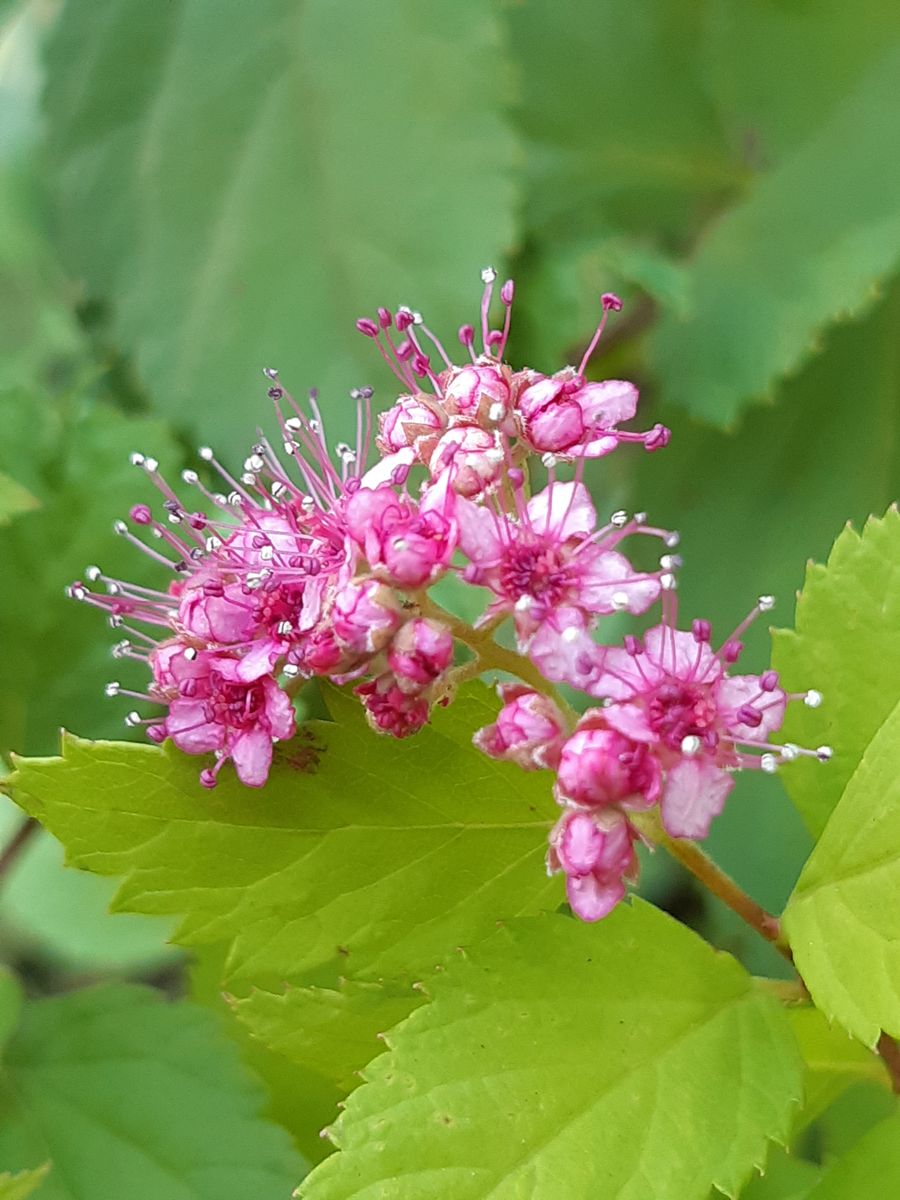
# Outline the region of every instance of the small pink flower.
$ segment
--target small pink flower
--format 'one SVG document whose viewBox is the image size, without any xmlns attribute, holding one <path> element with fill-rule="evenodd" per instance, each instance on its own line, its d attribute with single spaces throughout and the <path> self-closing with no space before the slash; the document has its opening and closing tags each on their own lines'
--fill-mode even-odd
<svg viewBox="0 0 900 1200">
<path fill-rule="evenodd" d="M 500 684 L 497 691 L 504 703 L 494 723 L 477 731 L 473 738 L 474 744 L 490 757 L 514 762 L 526 770 L 556 767 L 565 736 L 565 720 L 556 705 L 545 696 L 519 684 Z"/>
<path fill-rule="evenodd" d="M 406 693 L 414 695 L 431 686 L 452 663 L 454 647 L 453 637 L 448 628 L 439 622 L 423 618 L 414 618 L 403 626 L 393 639 L 388 652 L 388 664 L 396 679 L 397 686 Z"/>
<path fill-rule="evenodd" d="M 501 425 L 509 410 L 511 402 L 510 377 L 509 369 L 489 359 L 482 359 L 470 365 L 451 368 L 442 379 L 442 406 L 450 416 L 460 417 L 484 427 Z"/>
<path fill-rule="evenodd" d="M 633 808 L 645 808 L 657 801 L 660 791 L 660 767 L 646 747 L 603 725 L 604 710 L 594 710 L 583 717 L 577 729 L 562 747 L 555 789 L 558 802 L 590 808 L 624 803 Z"/>
<path fill-rule="evenodd" d="M 360 488 L 348 500 L 345 511 L 348 532 L 362 551 L 373 572 L 384 581 L 401 588 L 419 588 L 432 582 L 446 570 L 457 544 L 457 530 L 454 499 L 448 479 L 437 480 L 427 491 L 419 503 L 385 486 L 374 489 Z"/>
<path fill-rule="evenodd" d="M 355 693 L 363 703 L 369 723 L 377 732 L 387 734 L 396 738 L 404 738 L 417 732 L 428 722 L 429 710 L 428 701 L 420 696 L 408 694 L 399 686 L 394 676 L 389 672 L 356 687 Z"/>
<path fill-rule="evenodd" d="M 437 441 L 429 461 L 429 468 L 434 477 L 447 476 L 455 492 L 464 497 L 473 498 L 494 486 L 503 475 L 505 455 L 498 435 L 473 424 L 460 424 L 451 428 Z"/>
<path fill-rule="evenodd" d="M 387 454 L 398 452 L 409 447 L 420 448 L 424 443 L 429 449 L 423 454 L 426 459 L 446 423 L 437 413 L 438 404 L 417 396 L 401 396 L 388 411 L 379 415 L 379 447 Z"/>
<path fill-rule="evenodd" d="M 645 611 L 660 594 L 659 575 L 638 573 L 624 556 L 612 548 L 622 537 L 622 530 L 596 531 L 596 514 L 587 489 L 579 482 L 554 482 L 527 502 L 520 493 L 516 517 L 498 506 L 480 505 L 461 499 L 457 507 L 461 548 L 470 561 L 463 578 L 493 590 L 496 598 L 482 618 L 483 622 L 505 612 L 514 614 L 520 648 L 527 650 L 529 639 L 561 608 L 578 609 L 591 615 L 626 610 L 637 613 Z"/>
<path fill-rule="evenodd" d="M 606 916 L 626 896 L 625 880 L 636 881 L 638 866 L 633 844 L 636 836 L 622 813 L 615 809 L 606 808 L 598 811 L 587 812 L 570 809 L 565 812 L 551 834 L 547 865 L 551 874 L 561 871 L 566 874 L 567 897 L 574 913 L 584 921 L 596 921 Z"/>
<path fill-rule="evenodd" d="M 336 592 L 330 615 L 331 623 L 337 640 L 349 651 L 360 654 L 373 654 L 383 649 L 399 627 L 402 619 L 399 606 L 390 589 L 372 577 L 348 582 Z"/>
<path fill-rule="evenodd" d="M 171 656 L 166 668 L 174 678 L 179 676 L 177 690 L 169 702 L 169 710 L 162 727 L 178 748 L 189 754 L 216 752 L 218 760 L 215 769 L 202 772 L 201 779 L 205 786 L 214 786 L 220 766 L 230 758 L 234 763 L 239 779 L 247 786 L 260 787 L 265 783 L 271 762 L 273 741 L 292 738 L 295 728 L 294 710 L 290 699 L 269 676 L 247 684 L 237 677 L 238 659 L 201 650 L 192 657 Z"/>
<path fill-rule="evenodd" d="M 551 377 L 537 377 L 519 392 L 516 407 L 525 439 L 535 451 L 569 457 L 601 457 L 615 450 L 622 440 L 643 440 L 643 435 L 624 435 L 617 430 L 618 424 L 634 417 L 638 402 L 638 389 L 628 381 L 612 380 L 596 383 L 586 382 L 569 367 Z"/>
</svg>

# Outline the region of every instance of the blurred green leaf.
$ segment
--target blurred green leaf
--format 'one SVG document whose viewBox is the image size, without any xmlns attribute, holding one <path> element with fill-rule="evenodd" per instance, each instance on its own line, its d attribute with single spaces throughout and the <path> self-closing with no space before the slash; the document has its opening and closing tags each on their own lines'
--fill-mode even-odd
<svg viewBox="0 0 900 1200">
<path fill-rule="evenodd" d="M 29 1004 L 6 1058 L 6 1073 L 0 1080 L 0 1161 L 22 1168 L 49 1157 L 54 1167 L 39 1194 L 44 1200 L 216 1200 L 247 1200 L 247 1196 L 287 1197 L 304 1169 L 283 1131 L 259 1119 L 260 1089 L 236 1063 L 234 1052 L 207 1014 L 189 1003 L 167 1003 L 150 989 L 111 985 Z"/>
<path fill-rule="evenodd" d="M 41 509 L 20 515 L 9 528 L 0 528 L 0 558 L 5 573 L 0 608 L 0 749 L 43 753 L 55 746 L 61 724 L 98 736 L 123 730 L 124 705 L 104 697 L 103 686 L 113 676 L 143 688 L 146 672 L 126 659 L 113 663 L 108 655 L 113 637 L 99 614 L 66 598 L 63 589 L 91 563 L 98 563 L 109 573 L 159 587 L 162 571 L 112 532 L 113 519 L 125 515 L 132 504 L 159 496 L 146 478 L 128 464 L 129 451 L 150 450 L 174 471 L 182 460 L 162 423 L 131 419 L 77 397 L 57 402 L 24 392 L 0 394 L 0 469 L 12 472 L 40 500 Z"/>
<path fill-rule="evenodd" d="M 462 0 L 449 11 L 436 0 L 392 0 L 347 10 L 326 0 L 264 0 L 251 6 L 232 0 L 148 5 L 141 0 L 74 0 L 66 5 L 48 56 L 47 112 L 63 258 L 97 298 L 110 303 L 114 328 L 161 411 L 204 431 L 204 439 L 237 452 L 247 446 L 263 406 L 260 370 L 274 363 L 297 392 L 318 385 L 333 408 L 332 433 L 346 433 L 351 417 L 346 391 L 384 372 L 370 344 L 353 330 L 354 318 L 384 302 L 427 304 L 432 323 L 450 333 L 478 303 L 478 269 L 506 251 L 514 237 L 513 136 L 503 114 L 510 88 L 499 18 L 478 0 Z"/>
<path fill-rule="evenodd" d="M 4 473 L 0 472 L 0 527 L 8 524 L 18 514 L 29 511 L 40 506 L 35 498 L 24 488 L 13 479 Z"/>
<path fill-rule="evenodd" d="M 443 1193 L 457 1200 L 525 1196 L 538 1200 L 580 1196 L 653 1196 L 655 1200 L 703 1200 L 712 1183 L 731 1196 L 765 1155 L 766 1138 L 784 1138 L 801 1085 L 799 1057 L 780 1005 L 757 990 L 740 966 L 652 907 L 636 900 L 593 928 L 557 914 L 516 921 L 456 960 L 428 983 L 433 1002 L 417 1010 L 386 1037 L 389 1050 L 365 1069 L 365 1084 L 351 1095 L 331 1134 L 341 1151 L 316 1168 L 299 1191 L 310 1200 L 389 1194 L 399 1200 Z"/>
<path fill-rule="evenodd" d="M 34 1192 L 45 1178 L 50 1168 L 50 1164 L 45 1164 L 37 1168 L 20 1172 L 13 1175 L 7 1172 L 0 1173 L 0 1200 L 24 1200 Z"/>
<path fill-rule="evenodd" d="M 784 923 L 799 971 L 816 1004 L 829 1019 L 836 1020 L 868 1046 L 874 1046 L 882 1029 L 894 1036 L 900 1036 L 900 702 L 872 740 L 801 875 L 784 915 Z"/>
<path fill-rule="evenodd" d="M 836 753 L 826 772 L 815 770 L 816 763 L 797 764 L 788 781 L 790 795 L 814 834 L 820 835 L 876 732 L 900 699 L 900 646 L 896 636 L 900 620 L 900 515 L 894 506 L 883 517 L 868 520 L 861 535 L 849 527 L 838 536 L 825 565 L 809 564 L 805 585 L 797 603 L 796 630 L 781 630 L 776 633 L 774 662 L 790 686 L 822 685 L 824 700 L 822 710 L 794 709 L 785 723 L 785 736 L 798 743 L 815 744 L 827 740 L 832 743 Z"/>
<path fill-rule="evenodd" d="M 826 1162 L 845 1155 L 860 1138 L 877 1124 L 898 1111 L 897 1098 L 881 1085 L 860 1082 L 843 1093 L 818 1119 L 813 1130 L 819 1156 Z"/>
<path fill-rule="evenodd" d="M 472 730 L 494 718 L 497 702 L 483 685 L 469 685 L 450 708 L 435 713 L 433 724 L 407 743 L 379 737 L 368 727 L 354 698 L 332 693 L 329 703 L 340 724 L 315 722 L 279 751 L 266 789 L 252 793 L 227 774 L 213 794 L 198 785 L 198 761 L 168 748 L 64 740 L 64 758 L 23 761 L 16 779 L 17 798 L 63 841 L 72 864 L 125 878 L 115 900 L 116 908 L 149 913 L 178 913 L 184 917 L 175 937 L 186 944 L 229 943 L 228 986 L 239 993 L 253 985 L 276 993 L 286 984 L 335 988 L 340 978 L 411 984 L 455 946 L 485 937 L 499 917 L 558 903 L 563 896 L 558 880 L 547 880 L 543 865 L 547 833 L 555 815 L 548 777 L 484 758 L 471 744 Z M 337 1037 L 341 1027 L 337 1018 L 328 1029 Z"/>
<path fill-rule="evenodd" d="M 860 1200 L 864 1197 L 888 1197 L 900 1193 L 900 1117 L 893 1116 L 877 1125 L 862 1137 L 843 1158 L 827 1167 L 821 1180 L 807 1195 L 807 1200 Z"/>
<path fill-rule="evenodd" d="M 697 250 L 687 277 L 690 311 L 683 317 L 673 310 L 665 313 L 651 340 L 651 360 L 671 399 L 717 425 L 731 425 L 746 402 L 771 394 L 774 383 L 798 369 L 816 347 L 817 336 L 830 323 L 868 308 L 900 258 L 900 160 L 883 149 L 896 142 L 900 129 L 896 82 L 900 68 L 900 29 L 897 42 L 881 56 L 857 88 L 848 94 L 809 141 L 770 174 L 759 179 L 748 198 L 717 220 Z"/>
<path fill-rule="evenodd" d="M 5 938 L 20 950 L 35 952 L 54 965 L 76 970 L 112 969 L 118 972 L 175 962 L 181 955 L 167 940 L 173 928 L 172 919 L 125 913 L 112 920 L 109 908 L 116 890 L 115 882 L 81 871 L 64 869 L 64 851 L 56 839 L 41 830 L 6 874 L 3 883 L 2 927 Z M 0 845 L 10 838 L 22 822 L 21 810 L 5 796 L 0 796 Z"/>
<path fill-rule="evenodd" d="M 10 970 L 0 965 L 0 1059 L 10 1037 L 18 1025 L 23 1001 L 23 993 L 17 978 Z"/>
</svg>

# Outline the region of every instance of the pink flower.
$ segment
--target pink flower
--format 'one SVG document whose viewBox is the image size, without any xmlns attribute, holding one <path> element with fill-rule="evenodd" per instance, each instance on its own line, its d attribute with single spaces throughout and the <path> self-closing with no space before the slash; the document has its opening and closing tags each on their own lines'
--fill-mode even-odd
<svg viewBox="0 0 900 1200">
<path fill-rule="evenodd" d="M 626 610 L 637 613 L 645 611 L 660 594 L 659 574 L 637 573 L 625 557 L 612 548 L 623 536 L 621 529 L 596 530 L 596 514 L 587 489 L 579 482 L 554 482 L 527 502 L 517 481 L 517 516 L 511 516 L 502 507 L 460 500 L 457 507 L 461 548 L 471 562 L 464 572 L 465 580 L 490 588 L 497 597 L 484 614 L 482 623 L 504 613 L 514 614 L 520 648 L 526 649 L 530 638 L 562 608 L 597 614 Z"/>
<path fill-rule="evenodd" d="M 555 790 L 558 801 L 585 808 L 622 804 L 634 808 L 645 808 L 657 801 L 660 791 L 660 766 L 644 746 L 603 725 L 605 710 L 593 710 L 582 718 L 576 730 L 562 746 Z"/>
<path fill-rule="evenodd" d="M 442 406 L 450 416 L 461 417 L 484 427 L 501 425 L 511 408 L 510 370 L 487 357 L 468 366 L 451 368 L 442 378 Z"/>
<path fill-rule="evenodd" d="M 611 380 L 597 383 L 586 382 L 569 367 L 549 378 L 538 376 L 518 393 L 516 408 L 524 438 L 535 451 L 559 456 L 597 458 L 614 451 L 621 441 L 644 440 L 647 435 L 623 434 L 616 429 L 617 425 L 634 417 L 638 402 L 638 389 L 627 381 Z"/>
<path fill-rule="evenodd" d="M 829 758 L 830 750 L 808 751 L 792 745 L 770 745 L 768 739 L 782 724 L 787 698 L 772 670 L 759 675 L 728 675 L 728 667 L 739 659 L 742 647 L 738 637 L 758 614 L 772 608 L 772 597 L 761 597 L 758 605 L 718 651 L 711 650 L 709 622 L 695 621 L 690 632 L 678 630 L 668 621 L 649 630 L 642 643 L 628 637 L 625 648 L 607 650 L 602 669 L 587 690 L 614 701 L 601 711 L 604 723 L 631 741 L 645 745 L 665 775 L 660 806 L 664 826 L 673 837 L 704 838 L 732 787 L 734 770 L 753 766 L 769 771 L 801 754 Z"/>
<path fill-rule="evenodd" d="M 362 701 L 370 724 L 377 732 L 391 735 L 396 738 L 404 738 L 417 732 L 428 721 L 429 705 L 427 700 L 418 695 L 411 695 L 402 689 L 393 675 L 389 672 L 356 687 L 355 693 Z"/>
<path fill-rule="evenodd" d="M 433 477 L 446 476 L 453 488 L 460 496 L 472 498 L 495 486 L 503 475 L 505 455 L 500 438 L 494 431 L 486 430 L 476 425 L 460 424 L 449 429 L 436 443 L 429 460 L 429 466 Z"/>
<path fill-rule="evenodd" d="M 397 452 L 409 447 L 414 447 L 419 457 L 427 459 L 447 420 L 438 415 L 438 405 L 424 397 L 417 396 L 401 396 L 389 410 L 379 415 L 379 445 L 385 454 Z M 422 450 L 423 444 L 428 450 Z"/>
<path fill-rule="evenodd" d="M 395 677 L 397 686 L 406 693 L 414 695 L 431 686 L 452 663 L 454 647 L 453 637 L 449 629 L 439 622 L 423 618 L 414 618 L 403 626 L 393 639 L 388 652 L 388 664 Z"/>
<path fill-rule="evenodd" d="M 477 731 L 473 738 L 474 744 L 490 757 L 514 762 L 526 770 L 556 767 L 565 736 L 566 723 L 557 706 L 545 696 L 523 685 L 515 684 L 499 684 L 497 691 L 504 703 L 494 723 Z"/>
<path fill-rule="evenodd" d="M 201 772 L 201 781 L 206 786 L 215 786 L 218 770 L 230 757 L 243 784 L 258 788 L 265 783 L 271 762 L 273 741 L 291 738 L 295 730 L 294 710 L 290 699 L 270 676 L 248 683 L 237 677 L 238 661 L 232 657 L 204 651 L 187 655 L 171 656 L 166 665 L 166 673 L 177 680 L 177 690 L 170 691 L 169 712 L 161 726 L 177 747 L 189 754 L 216 753 L 218 761 L 214 769 Z"/>
<path fill-rule="evenodd" d="M 360 549 L 373 572 L 384 581 L 402 588 L 418 588 L 430 584 L 444 572 L 449 564 L 457 543 L 454 497 L 445 476 L 428 488 L 418 504 L 406 495 L 399 495 L 386 485 L 375 489 L 360 488 L 348 500 L 345 511 L 348 532 Z"/>
<path fill-rule="evenodd" d="M 568 809 L 551 833 L 547 864 L 550 874 L 561 871 L 566 874 L 567 897 L 574 913 L 584 921 L 596 921 L 606 916 L 625 897 L 625 880 L 636 881 L 638 865 L 633 846 L 635 835 L 624 815 L 613 807 L 589 812 Z"/>
<path fill-rule="evenodd" d="M 385 648 L 402 621 L 400 608 L 392 592 L 375 579 L 365 578 L 347 582 L 335 594 L 331 611 L 331 621 L 336 638 L 347 650 L 360 654 L 372 654 Z"/>
</svg>

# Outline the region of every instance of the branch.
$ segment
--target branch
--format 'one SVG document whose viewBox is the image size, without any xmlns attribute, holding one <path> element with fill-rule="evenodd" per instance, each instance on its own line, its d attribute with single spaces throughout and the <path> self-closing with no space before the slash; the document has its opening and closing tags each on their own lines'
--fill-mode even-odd
<svg viewBox="0 0 900 1200">
<path fill-rule="evenodd" d="M 40 827 L 38 822 L 30 816 L 21 825 L 11 840 L 0 854 L 0 881 L 7 874 L 21 854 L 30 840 Z"/>
</svg>

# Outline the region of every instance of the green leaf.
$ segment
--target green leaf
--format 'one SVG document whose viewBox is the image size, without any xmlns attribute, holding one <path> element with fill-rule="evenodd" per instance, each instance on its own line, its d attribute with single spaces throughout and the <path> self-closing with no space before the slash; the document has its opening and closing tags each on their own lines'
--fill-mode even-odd
<svg viewBox="0 0 900 1200">
<path fill-rule="evenodd" d="M 688 272 L 690 315 L 665 314 L 652 340 L 652 360 L 672 399 L 712 423 L 731 425 L 746 402 L 771 394 L 773 384 L 802 365 L 815 347 L 820 332 L 833 321 L 862 313 L 897 266 L 900 241 L 900 160 L 882 151 L 900 135 L 900 107 L 897 102 L 896 80 L 900 65 L 900 45 L 896 40 L 804 146 L 768 175 L 761 177 L 749 197 L 718 220 L 701 244 Z"/>
<path fill-rule="evenodd" d="M 213 1019 L 190 1003 L 167 1003 L 150 989 L 112 985 L 30 1004 L 6 1058 L 7 1078 L 0 1083 L 4 1119 L 0 1128 L 0 1161 L 22 1167 L 50 1157 L 54 1167 L 39 1195 L 49 1200 L 230 1200 L 287 1195 L 303 1169 L 300 1160 L 291 1150 L 285 1133 L 259 1119 L 260 1091 L 237 1065 L 233 1049 L 218 1035 Z"/>
<path fill-rule="evenodd" d="M 812 712 L 793 705 L 785 724 L 785 737 L 800 744 L 832 743 L 836 755 L 826 771 L 815 771 L 816 763 L 797 763 L 787 780 L 790 795 L 814 834 L 820 835 L 873 737 L 900 698 L 900 645 L 895 634 L 900 624 L 900 515 L 894 507 L 881 519 L 868 520 L 861 535 L 848 526 L 835 542 L 826 566 L 810 565 L 802 593 L 797 601 L 796 630 L 776 633 L 773 661 L 790 687 L 821 687 L 825 697 L 822 709 Z"/>
<path fill-rule="evenodd" d="M 39 507 L 38 501 L 24 488 L 13 479 L 4 473 L 0 471 L 0 527 L 9 524 L 12 519 L 19 514 Z"/>
<path fill-rule="evenodd" d="M 884 1064 L 881 1059 L 854 1040 L 839 1025 L 830 1025 L 820 1011 L 809 1006 L 789 1010 L 789 1016 L 806 1068 L 804 1104 L 800 1119 L 801 1125 L 805 1126 L 815 1119 L 847 1089 L 862 1081 L 870 1081 L 889 1089 L 890 1081 Z"/>
<path fill-rule="evenodd" d="M 649 230 L 683 234 L 710 199 L 743 180 L 745 174 L 725 141 L 697 63 L 696 48 L 703 15 L 689 0 L 669 0 L 651 7 L 626 7 L 609 0 L 563 0 L 555 4 L 525 3 L 509 8 L 512 48 L 521 70 L 521 97 L 517 116 L 527 141 L 526 178 L 526 221 L 533 230 L 596 236 L 596 229 L 644 233 Z"/>
<path fill-rule="evenodd" d="M 275 994 L 255 989 L 246 998 L 233 1001 L 236 1014 L 267 1047 L 296 1063 L 334 1080 L 342 1090 L 349 1091 L 356 1083 L 356 1075 L 361 1065 L 371 1060 L 379 1049 L 377 1037 L 408 1014 L 417 1001 L 408 988 L 395 989 L 386 984 L 343 980 L 334 988 L 309 987 L 288 989 L 283 993 Z"/>
<path fill-rule="evenodd" d="M 7 1172 L 0 1173 L 0 1200 L 24 1200 L 36 1190 L 45 1178 L 50 1168 L 50 1164 L 45 1164 L 33 1170 L 18 1172 L 14 1175 Z"/>
<path fill-rule="evenodd" d="M 741 1200 L 805 1200 L 820 1177 L 820 1168 L 804 1159 L 795 1157 L 773 1146 L 768 1156 L 763 1174 L 753 1180 L 741 1193 Z"/>
<path fill-rule="evenodd" d="M 451 13 L 437 0 L 391 0 L 346 11 L 327 0 L 264 0 L 251 6 L 213 1 L 148 6 L 141 0 L 75 0 L 65 6 L 49 56 L 46 104 L 64 260 L 112 310 L 113 326 L 161 410 L 200 429 L 234 451 L 246 449 L 263 406 L 260 369 L 274 362 L 298 394 L 314 384 L 335 401 L 332 436 L 348 431 L 352 407 L 341 398 L 382 370 L 373 348 L 352 328 L 355 318 L 382 303 L 426 305 L 430 324 L 448 333 L 478 307 L 478 270 L 504 252 L 514 239 L 513 136 L 504 118 L 510 82 L 498 17 L 478 0 L 460 0 Z M 248 410 L 243 402 L 256 394 L 261 403 Z"/>
<path fill-rule="evenodd" d="M 783 918 L 798 969 L 819 1009 L 868 1046 L 875 1046 L 881 1030 L 900 1037 L 900 703 L 870 744 L 800 877 Z"/>
<path fill-rule="evenodd" d="M 230 985 L 280 991 L 286 982 L 336 988 L 339 978 L 417 980 L 453 947 L 485 937 L 498 917 L 537 909 L 563 899 L 558 880 L 547 880 L 543 864 L 547 833 L 555 813 L 547 775 L 526 775 L 514 766 L 485 759 L 471 744 L 472 731 L 491 720 L 498 705 L 484 685 L 472 685 L 420 735 L 402 743 L 371 732 L 354 698 L 335 694 L 329 703 L 340 723 L 311 723 L 297 740 L 280 749 L 266 789 L 251 792 L 226 773 L 213 794 L 198 785 L 199 762 L 170 749 L 64 739 L 64 758 L 24 761 L 15 781 L 20 802 L 62 840 L 71 863 L 104 874 L 125 875 L 115 907 L 147 913 L 177 913 L 184 916 L 175 938 L 189 945 L 232 941 L 228 965 Z"/>
<path fill-rule="evenodd" d="M 807 1200 L 860 1200 L 864 1197 L 895 1196 L 900 1190 L 900 1117 L 895 1115 L 878 1124 L 858 1141 L 845 1156 L 827 1168 L 821 1181 L 808 1195 Z"/>
<path fill-rule="evenodd" d="M 366 1084 L 352 1094 L 332 1133 L 341 1150 L 310 1174 L 299 1195 L 314 1200 L 389 1194 L 398 1200 L 451 1194 L 455 1200 L 599 1196 L 629 1200 L 703 1200 L 712 1184 L 731 1196 L 765 1155 L 766 1138 L 784 1138 L 801 1085 L 801 1061 L 780 1004 L 760 992 L 739 965 L 651 906 L 637 900 L 595 927 L 553 914 L 516 922 L 456 961 L 429 984 L 433 999 L 386 1037 L 390 1050 L 365 1069 Z"/>
<path fill-rule="evenodd" d="M 156 421 L 131 419 L 77 396 L 56 403 L 29 392 L 0 394 L 0 469 L 10 472 L 40 500 L 41 509 L 20 515 L 9 528 L 0 528 L 0 553 L 4 582 L 0 602 L 0 751 L 47 753 L 56 745 L 60 725 L 75 726 L 101 737 L 123 729 L 124 705 L 105 698 L 102 687 L 114 674 L 124 685 L 146 683 L 139 665 L 122 660 L 113 664 L 108 653 L 114 637 L 96 612 L 65 597 L 63 589 L 91 563 L 98 563 L 111 575 L 158 587 L 161 570 L 113 532 L 113 522 L 136 503 L 159 496 L 148 480 L 128 463 L 128 454 L 136 449 L 152 452 L 175 473 L 182 460 L 164 426 Z"/>
</svg>

